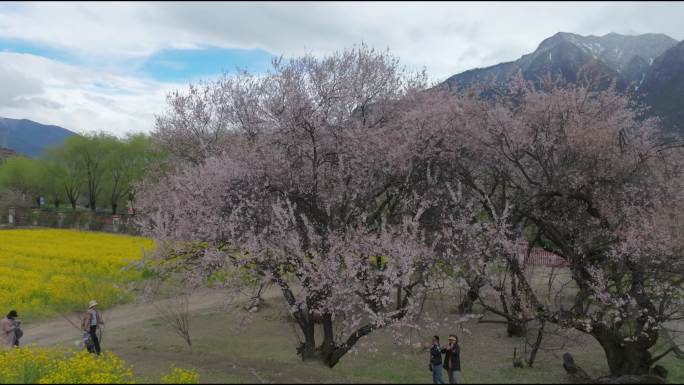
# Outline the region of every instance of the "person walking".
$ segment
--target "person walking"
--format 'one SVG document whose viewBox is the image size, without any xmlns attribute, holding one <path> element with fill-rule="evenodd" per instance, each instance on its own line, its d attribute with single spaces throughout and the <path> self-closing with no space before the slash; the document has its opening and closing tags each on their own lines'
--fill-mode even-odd
<svg viewBox="0 0 684 385">
<path fill-rule="evenodd" d="M 11 310 L 4 319 L 0 320 L 0 343 L 5 350 L 8 350 L 15 346 L 19 346 L 18 345 L 17 331 L 20 331 L 19 327 L 20 323 L 17 319 L 18 315 L 15 310 Z"/>
<path fill-rule="evenodd" d="M 460 372 L 461 368 L 460 363 L 460 347 L 458 344 L 458 338 L 455 334 L 451 334 L 448 339 L 449 342 L 447 348 L 442 350 L 443 353 L 445 353 L 444 363 L 444 367 L 448 374 L 449 384 L 458 384 L 460 379 Z"/>
<path fill-rule="evenodd" d="M 96 309 L 97 303 L 94 299 L 89 302 L 89 306 L 83 321 L 83 330 L 88 332 L 90 338 L 93 344 L 93 350 L 89 351 L 100 355 L 101 350 L 97 333 L 98 327 L 104 326 L 104 322 L 100 314 Z"/>
<path fill-rule="evenodd" d="M 442 373 L 442 349 L 439 342 L 439 336 L 433 336 L 432 341 L 432 345 L 430 351 L 430 357 L 429 368 L 432 372 L 433 384 L 444 384 Z"/>
</svg>

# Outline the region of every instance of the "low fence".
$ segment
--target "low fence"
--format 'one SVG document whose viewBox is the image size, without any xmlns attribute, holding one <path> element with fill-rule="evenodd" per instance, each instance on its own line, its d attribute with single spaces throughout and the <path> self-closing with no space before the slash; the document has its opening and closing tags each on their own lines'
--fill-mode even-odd
<svg viewBox="0 0 684 385">
<path fill-rule="evenodd" d="M 90 231 L 99 231 L 115 233 L 121 233 L 135 235 L 139 234 L 139 229 L 135 224 L 132 215 L 123 214 L 121 215 L 111 215 L 89 211 L 53 210 L 21 208 L 16 208 L 12 207 L 6 212 L 0 213 L 0 225 L 25 227 L 26 226 L 33 226 L 57 228 L 74 229 Z"/>
</svg>

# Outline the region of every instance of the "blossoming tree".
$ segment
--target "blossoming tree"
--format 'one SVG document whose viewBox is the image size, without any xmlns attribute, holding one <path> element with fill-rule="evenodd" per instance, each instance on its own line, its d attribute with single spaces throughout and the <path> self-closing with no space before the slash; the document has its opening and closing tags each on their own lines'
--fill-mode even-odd
<svg viewBox="0 0 684 385">
<path fill-rule="evenodd" d="M 169 112 L 157 121 L 161 144 L 176 152 L 177 162 L 170 172 L 144 187 L 140 207 L 145 231 L 164 245 L 157 257 L 163 267 L 183 272 L 187 281 L 200 284 L 220 271 L 229 286 L 245 284 L 239 277 L 248 270 L 278 286 L 302 335 L 298 353 L 305 359 L 316 358 L 333 367 L 362 337 L 381 327 L 411 322 L 430 284 L 425 275 L 434 267 L 434 241 L 425 237 L 420 221 L 425 208 L 410 187 L 411 176 L 420 166 L 412 161 L 422 148 L 419 125 L 408 113 L 412 100 L 420 97 L 425 84 L 424 74 L 406 74 L 392 56 L 363 46 L 321 59 L 307 56 L 286 62 L 275 60 L 272 72 L 258 78 L 243 74 L 208 84 L 202 93 L 194 87 L 188 95 L 172 94 Z M 323 327 L 323 341 L 316 342 L 316 327 Z"/>
<path fill-rule="evenodd" d="M 639 108 L 630 104 L 629 98 L 612 90 L 596 91 L 589 88 L 545 83 L 544 88 L 536 89 L 520 82 L 492 100 L 474 100 L 466 96 L 456 98 L 446 114 L 455 124 L 445 135 L 442 165 L 480 201 L 491 231 L 474 236 L 457 250 L 467 250 L 479 242 L 490 246 L 470 254 L 482 261 L 483 255 L 501 262 L 511 270 L 515 279 L 511 284 L 519 293 L 534 318 L 572 328 L 592 335 L 604 349 L 611 375 L 646 374 L 657 361 L 676 347 L 655 351 L 661 332 L 684 318 L 684 249 L 683 224 L 684 159 L 679 143 L 657 141 L 655 121 L 639 119 Z M 571 303 L 544 301 L 531 283 L 520 258 L 520 244 L 540 246 L 564 258 L 569 263 L 573 286 L 562 289 L 575 297 Z M 488 274 L 486 265 L 475 263 L 483 277 Z"/>
</svg>

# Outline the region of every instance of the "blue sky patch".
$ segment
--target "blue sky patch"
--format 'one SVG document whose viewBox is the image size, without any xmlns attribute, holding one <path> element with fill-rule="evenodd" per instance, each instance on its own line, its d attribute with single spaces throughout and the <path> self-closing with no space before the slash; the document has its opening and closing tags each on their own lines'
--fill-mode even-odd
<svg viewBox="0 0 684 385">
<path fill-rule="evenodd" d="M 262 49 L 231 49 L 212 47 L 205 47 L 198 49 L 169 49 L 158 52 L 147 58 L 141 59 L 134 59 L 129 68 L 136 74 L 145 76 L 161 82 L 179 82 L 183 83 L 216 77 L 224 72 L 234 73 L 237 68 L 253 73 L 264 73 L 270 68 L 273 55 Z M 89 67 L 98 66 L 98 59 L 82 57 L 73 53 L 44 45 L 28 42 L 18 39 L 0 39 L 0 52 L 7 52 L 29 54 L 43 57 L 67 64 Z M 124 70 L 125 66 L 119 70 Z"/>
<path fill-rule="evenodd" d="M 78 64 L 73 60 L 74 56 L 65 51 L 63 51 L 41 44 L 27 42 L 19 39 L 12 39 L 2 38 L 0 41 L 0 52 L 7 52 L 34 55 L 56 60 L 68 64 Z"/>
<path fill-rule="evenodd" d="M 237 68 L 253 73 L 264 73 L 269 69 L 273 55 L 263 50 L 257 49 L 250 50 L 240 49 L 228 49 L 211 47 L 200 49 L 164 50 L 148 58 L 138 70 L 144 74 L 156 80 L 173 82 L 194 81 L 200 79 L 212 78 L 225 72 L 234 73 Z"/>
</svg>

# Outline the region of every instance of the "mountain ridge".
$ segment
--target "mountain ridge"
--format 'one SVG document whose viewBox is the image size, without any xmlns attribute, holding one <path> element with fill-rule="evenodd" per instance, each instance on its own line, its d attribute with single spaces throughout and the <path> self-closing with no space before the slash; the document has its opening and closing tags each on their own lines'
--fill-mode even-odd
<svg viewBox="0 0 684 385">
<path fill-rule="evenodd" d="M 77 134 L 65 128 L 54 125 L 46 125 L 27 119 L 16 119 L 0 117 L 0 148 L 5 148 L 13 150 L 20 154 L 31 157 L 40 157 L 45 149 L 49 147 L 62 144 L 69 137 Z"/>
<path fill-rule="evenodd" d="M 656 58 L 680 42 L 664 34 L 623 35 L 612 33 L 601 36 L 584 36 L 567 32 L 559 32 L 543 40 L 533 52 L 522 55 L 519 59 L 490 66 L 472 69 L 453 75 L 445 80 L 446 84 L 453 88 L 455 82 L 460 86 L 467 85 L 473 80 L 490 80 L 493 74 L 496 81 L 503 81 L 520 71 L 530 74 L 537 72 L 544 64 L 552 69 L 558 69 L 558 54 L 568 56 L 568 51 L 572 51 L 575 60 L 570 67 L 579 67 L 593 59 L 598 60 L 618 75 L 628 69 L 630 79 L 637 77 L 634 71 L 640 69 L 645 70 L 644 66 L 647 62 L 649 67 Z"/>
<path fill-rule="evenodd" d="M 475 82 L 492 82 L 500 84 L 519 74 L 525 79 L 537 85 L 549 74 L 566 82 L 576 84 L 587 77 L 600 80 L 598 87 L 603 88 L 608 86 L 614 81 L 619 91 L 627 91 L 637 100 L 646 104 L 652 114 L 662 117 L 664 129 L 684 134 L 684 101 L 684 41 L 680 42 L 664 34 L 656 33 L 636 35 L 625 35 L 610 33 L 600 36 L 591 35 L 585 36 L 567 32 L 559 32 L 541 41 L 533 52 L 522 55 L 519 59 L 490 66 L 468 70 L 451 76 L 441 83 L 453 92 L 463 89 Z"/>
</svg>

